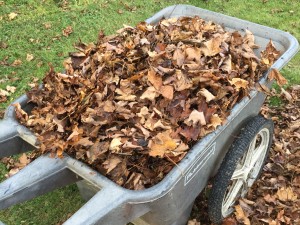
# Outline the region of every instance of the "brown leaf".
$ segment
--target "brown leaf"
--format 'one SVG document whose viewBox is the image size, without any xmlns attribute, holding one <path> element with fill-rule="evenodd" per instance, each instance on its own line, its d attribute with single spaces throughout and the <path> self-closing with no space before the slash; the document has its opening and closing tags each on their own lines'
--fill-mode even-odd
<svg viewBox="0 0 300 225">
<path fill-rule="evenodd" d="M 15 19 L 18 15 L 17 13 L 13 12 L 9 14 L 8 15 L 9 20 L 11 20 Z"/>
<path fill-rule="evenodd" d="M 289 92 L 288 92 L 282 88 L 281 89 L 281 95 L 282 95 L 290 102 L 294 101 L 293 100 L 293 98 Z"/>
<path fill-rule="evenodd" d="M 11 93 L 14 93 L 16 91 L 16 87 L 7 85 L 6 88 L 7 91 Z M 0 94 L 1 96 L 1 92 Z"/>
<path fill-rule="evenodd" d="M 277 69 L 272 69 L 268 74 L 268 79 L 271 80 L 275 79 L 278 85 L 281 86 L 287 84 L 287 81 L 281 74 Z"/>
<path fill-rule="evenodd" d="M 195 219 L 191 220 L 189 220 L 187 225 L 200 225 L 200 222 L 199 222 Z"/>
<path fill-rule="evenodd" d="M 198 124 L 202 125 L 206 125 L 206 122 L 205 117 L 203 112 L 199 112 L 198 110 L 193 110 L 188 118 L 184 121 L 187 125 L 192 126 L 190 125 L 196 126 Z"/>
<path fill-rule="evenodd" d="M 140 99 L 147 99 L 151 101 L 153 101 L 157 96 L 158 98 L 159 93 L 158 92 L 155 88 L 151 86 L 152 87 L 148 87 L 144 93 L 140 96 Z"/>
<path fill-rule="evenodd" d="M 222 41 L 220 37 L 216 37 L 211 39 L 210 40 L 203 43 L 204 47 L 201 47 L 200 49 L 203 55 L 206 56 L 213 56 L 221 52 L 221 50 L 220 46 Z"/>
<path fill-rule="evenodd" d="M 199 92 L 199 94 L 205 97 L 206 98 L 206 102 L 209 102 L 215 99 L 215 97 L 211 92 L 204 88 L 202 88 Z"/>
<path fill-rule="evenodd" d="M 14 61 L 11 65 L 14 67 L 18 66 L 22 64 L 22 61 L 19 59 L 18 59 L 14 60 Z"/>
<path fill-rule="evenodd" d="M 73 34 L 73 31 L 72 26 L 68 26 L 64 29 L 63 30 L 62 32 L 63 36 L 68 37 L 72 32 Z"/>
<path fill-rule="evenodd" d="M 103 164 L 104 169 L 106 169 L 106 174 L 110 173 L 113 169 L 115 169 L 118 164 L 122 162 L 121 158 L 120 158 L 116 156 L 112 156 L 104 162 L 103 162 L 102 166 Z"/>
<path fill-rule="evenodd" d="M 285 188 L 283 187 L 279 189 L 276 194 L 279 200 L 284 201 L 296 201 L 297 199 L 298 198 L 296 193 L 294 193 L 293 189 L 291 187 Z"/>
<path fill-rule="evenodd" d="M 148 72 L 148 76 L 147 76 L 149 81 L 155 88 L 155 89 L 159 90 L 161 88 L 162 84 L 162 78 L 161 76 L 156 74 L 156 72 L 152 69 L 151 68 Z"/>
<path fill-rule="evenodd" d="M 241 88 L 243 89 L 247 89 L 249 82 L 246 80 L 239 78 L 234 78 L 230 81 L 229 79 L 230 84 L 234 85 L 235 88 L 238 92 Z"/>
<path fill-rule="evenodd" d="M 160 94 L 161 92 L 162 96 L 170 100 L 174 99 L 173 98 L 174 92 L 174 88 L 172 86 L 168 85 L 164 86 L 163 85 L 160 89 Z"/>
<path fill-rule="evenodd" d="M 162 158 L 166 154 L 170 151 L 176 149 L 177 145 L 176 141 L 170 137 L 171 130 L 167 130 L 167 131 L 159 133 L 149 142 L 148 146 L 150 150 L 149 153 L 150 156 L 155 157 L 157 156 Z"/>
<path fill-rule="evenodd" d="M 26 154 L 24 153 L 20 156 L 19 161 L 22 166 L 23 167 L 30 163 L 30 160 L 28 159 Z"/>
<path fill-rule="evenodd" d="M 119 137 L 116 138 L 115 139 L 114 137 L 110 143 L 109 149 L 113 152 L 119 152 L 121 148 L 119 147 L 124 144 L 120 141 L 123 140 Z"/>
<path fill-rule="evenodd" d="M 243 224 L 247 225 L 251 225 L 249 218 L 246 216 L 241 206 L 240 205 L 236 205 L 238 206 L 235 206 L 235 214 L 238 221 L 243 222 Z"/>
<path fill-rule="evenodd" d="M 215 129 L 222 124 L 222 121 L 218 114 L 213 114 L 210 120 L 210 125 L 214 127 L 214 129 Z"/>
</svg>

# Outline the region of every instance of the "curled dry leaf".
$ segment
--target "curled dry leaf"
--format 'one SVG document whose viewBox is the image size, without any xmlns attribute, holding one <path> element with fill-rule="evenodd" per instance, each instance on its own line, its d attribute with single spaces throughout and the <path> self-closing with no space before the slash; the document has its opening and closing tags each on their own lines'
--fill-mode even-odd
<svg viewBox="0 0 300 225">
<path fill-rule="evenodd" d="M 199 91 L 200 94 L 206 98 L 206 102 L 210 102 L 210 101 L 215 99 L 215 97 L 211 92 L 210 93 L 207 89 L 203 88 Z"/>
<path fill-rule="evenodd" d="M 229 80 L 230 84 L 234 85 L 235 88 L 238 92 L 242 87 L 242 89 L 246 89 L 249 83 L 248 81 L 240 78 L 233 78 L 230 82 Z"/>
<path fill-rule="evenodd" d="M 34 58 L 35 57 L 31 54 L 27 54 L 26 57 L 27 62 L 28 61 L 32 61 Z"/>
<path fill-rule="evenodd" d="M 13 12 L 9 14 L 8 15 L 9 20 L 11 20 L 15 19 L 18 15 L 17 13 Z"/>
<path fill-rule="evenodd" d="M 287 80 L 285 79 L 277 69 L 272 69 L 269 73 L 268 75 L 268 79 L 271 80 L 275 79 L 278 85 L 281 86 L 287 84 Z"/>
</svg>

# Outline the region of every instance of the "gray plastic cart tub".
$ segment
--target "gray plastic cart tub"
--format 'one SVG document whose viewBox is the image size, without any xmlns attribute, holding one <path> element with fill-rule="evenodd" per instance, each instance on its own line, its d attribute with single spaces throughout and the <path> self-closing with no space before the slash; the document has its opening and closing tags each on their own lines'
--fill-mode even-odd
<svg viewBox="0 0 300 225">
<path fill-rule="evenodd" d="M 89 201 L 81 208 L 68 220 L 64 224 L 68 225 L 83 224 L 123 225 L 131 221 L 137 221 L 136 224 L 168 225 L 183 225 L 187 222 L 195 199 L 207 184 L 208 179 L 216 173 L 222 160 L 233 140 L 234 135 L 238 133 L 243 125 L 251 118 L 258 114 L 265 99 L 264 93 L 253 90 L 250 94 L 250 98 L 246 97 L 233 108 L 227 123 L 202 139 L 192 148 L 186 156 L 160 183 L 146 190 L 136 191 L 124 189 L 81 162 L 67 156 L 62 159 L 51 158 L 46 155 L 38 158 L 15 175 L 0 184 L 0 209 L 3 209 L 45 193 L 57 188 L 76 182 L 84 198 Z M 215 22 L 230 30 L 237 30 L 242 32 L 246 29 L 250 30 L 255 36 L 257 44 L 264 48 L 271 38 L 282 54 L 271 68 L 281 69 L 298 52 L 298 42 L 293 36 L 285 32 L 232 17 L 187 5 L 176 5 L 165 8 L 145 21 L 154 24 L 163 18 L 197 15 L 206 20 Z M 9 106 L 6 112 L 4 120 L 0 122 L 0 158 L 34 149 L 35 137 L 29 130 L 16 121 L 13 106 Z M 30 111 L 26 96 L 24 95 L 15 101 L 20 103 L 23 108 Z M 266 85 L 270 85 L 265 76 L 260 82 Z"/>
</svg>

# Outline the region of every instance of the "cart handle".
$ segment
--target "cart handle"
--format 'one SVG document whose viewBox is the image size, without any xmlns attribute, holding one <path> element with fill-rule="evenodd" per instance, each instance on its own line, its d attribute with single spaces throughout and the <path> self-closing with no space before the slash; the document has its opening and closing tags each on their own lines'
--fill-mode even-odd
<svg viewBox="0 0 300 225">
<path fill-rule="evenodd" d="M 35 135 L 25 127 L 17 122 L 16 120 L 9 118 L 0 121 L 0 157 L 3 157 L 21 153 L 24 152 L 32 150 L 37 147 L 37 139 Z"/>
</svg>

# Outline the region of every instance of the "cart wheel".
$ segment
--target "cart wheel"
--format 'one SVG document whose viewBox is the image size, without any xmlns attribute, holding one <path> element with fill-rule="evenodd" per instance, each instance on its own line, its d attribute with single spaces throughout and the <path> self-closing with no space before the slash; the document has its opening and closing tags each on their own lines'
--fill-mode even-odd
<svg viewBox="0 0 300 225">
<path fill-rule="evenodd" d="M 231 146 L 224 159 L 214 179 L 208 202 L 208 210 L 211 221 L 215 223 L 219 223 L 234 211 L 234 205 L 239 198 L 245 196 L 247 192 L 261 172 L 272 142 L 273 130 L 273 124 L 272 120 L 268 120 L 259 115 L 250 120 L 242 130 Z"/>
</svg>

